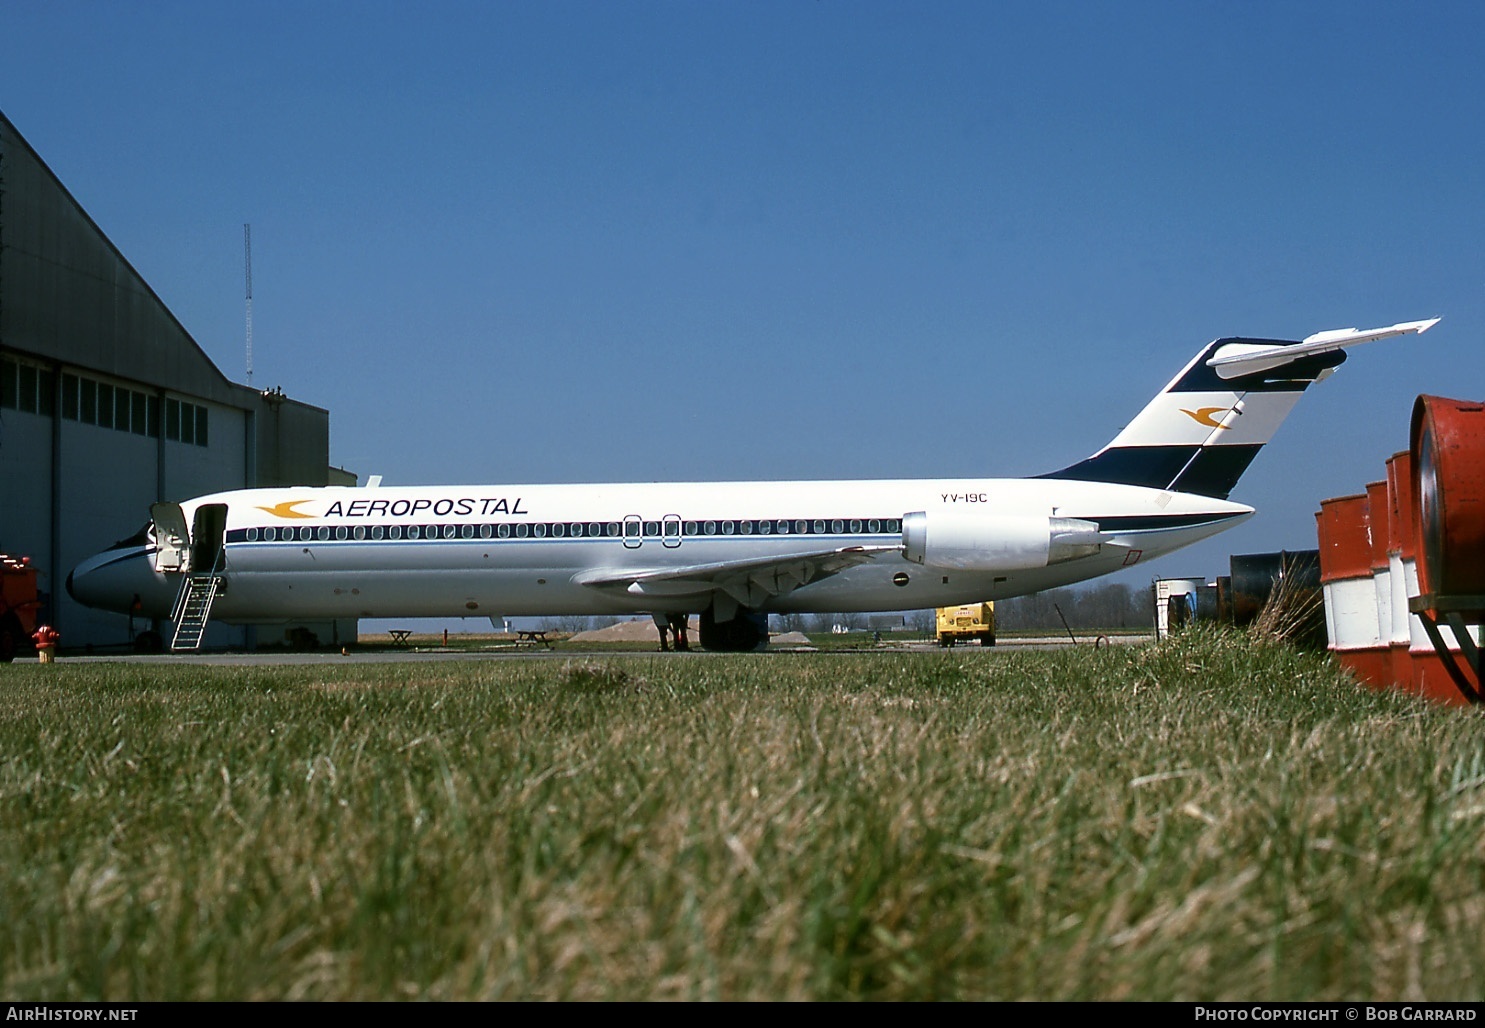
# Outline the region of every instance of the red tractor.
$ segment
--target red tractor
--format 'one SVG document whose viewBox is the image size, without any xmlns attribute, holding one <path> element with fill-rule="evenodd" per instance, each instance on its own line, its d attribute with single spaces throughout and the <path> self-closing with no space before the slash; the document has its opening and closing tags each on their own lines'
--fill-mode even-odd
<svg viewBox="0 0 1485 1028">
<path fill-rule="evenodd" d="M 37 588 L 37 572 L 28 558 L 16 558 L 0 553 L 0 663 L 8 663 L 16 657 L 23 642 L 29 640 L 36 628 L 36 619 L 40 604 Z"/>
</svg>

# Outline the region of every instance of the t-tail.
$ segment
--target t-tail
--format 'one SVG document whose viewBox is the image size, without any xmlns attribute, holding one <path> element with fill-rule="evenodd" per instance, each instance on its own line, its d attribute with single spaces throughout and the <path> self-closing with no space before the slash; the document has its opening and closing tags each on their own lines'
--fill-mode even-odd
<svg viewBox="0 0 1485 1028">
<path fill-rule="evenodd" d="M 1308 386 L 1329 376 L 1347 358 L 1343 348 L 1373 340 L 1428 330 L 1441 319 L 1436 318 L 1369 330 L 1342 329 L 1320 332 L 1298 341 L 1222 337 L 1207 345 L 1107 446 L 1087 459 L 1039 478 L 1119 483 L 1226 499 L 1264 444 L 1268 442 Z"/>
</svg>

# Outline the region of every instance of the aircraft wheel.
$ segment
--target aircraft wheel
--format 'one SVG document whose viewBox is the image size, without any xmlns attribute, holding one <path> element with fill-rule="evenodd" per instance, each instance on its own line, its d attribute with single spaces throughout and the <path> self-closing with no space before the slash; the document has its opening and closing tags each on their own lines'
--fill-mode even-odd
<svg viewBox="0 0 1485 1028">
<path fill-rule="evenodd" d="M 133 645 L 133 649 L 136 654 L 158 654 L 163 652 L 164 646 L 162 637 L 152 630 L 139 633 L 135 638 Z"/>
<path fill-rule="evenodd" d="M 767 641 L 766 620 L 760 628 L 760 621 L 766 616 L 740 610 L 733 619 L 723 622 L 715 621 L 710 606 L 700 616 L 700 642 L 704 649 L 716 652 L 751 652 Z"/>
</svg>

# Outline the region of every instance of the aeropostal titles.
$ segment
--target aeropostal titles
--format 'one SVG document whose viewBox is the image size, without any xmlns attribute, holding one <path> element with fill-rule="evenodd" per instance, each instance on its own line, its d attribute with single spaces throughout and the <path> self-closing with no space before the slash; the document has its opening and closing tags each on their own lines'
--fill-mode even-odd
<svg viewBox="0 0 1485 1028">
<path fill-rule="evenodd" d="M 523 506 L 521 497 L 492 497 L 480 498 L 463 497 L 459 498 L 369 499 L 357 499 L 347 502 L 333 501 L 321 517 L 336 518 L 415 517 L 426 513 L 435 516 L 490 516 L 500 514 L 513 516 L 530 514 Z"/>
</svg>

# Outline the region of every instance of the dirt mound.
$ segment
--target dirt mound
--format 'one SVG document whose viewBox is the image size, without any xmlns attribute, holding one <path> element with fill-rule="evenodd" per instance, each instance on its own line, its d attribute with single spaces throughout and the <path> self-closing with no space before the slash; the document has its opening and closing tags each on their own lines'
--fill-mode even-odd
<svg viewBox="0 0 1485 1028">
<path fill-rule="evenodd" d="M 593 642 L 597 643 L 618 642 L 653 642 L 658 646 L 659 638 L 658 631 L 652 619 L 645 619 L 620 622 L 604 628 L 581 632 L 569 637 L 571 642 Z M 699 619 L 694 617 L 690 619 L 689 631 L 694 638 L 699 631 Z"/>
<path fill-rule="evenodd" d="M 569 641 L 579 643 L 644 642 L 659 643 L 658 631 L 652 619 L 644 619 L 624 621 L 603 628 L 580 632 L 570 637 Z M 770 644 L 777 646 L 810 646 L 810 640 L 800 631 L 771 635 Z M 699 645 L 699 617 L 690 618 L 688 631 L 693 645 Z"/>
<path fill-rule="evenodd" d="M 775 634 L 770 637 L 770 646 L 807 646 L 812 644 L 809 638 L 803 633 L 795 631 L 784 633 Z"/>
</svg>

